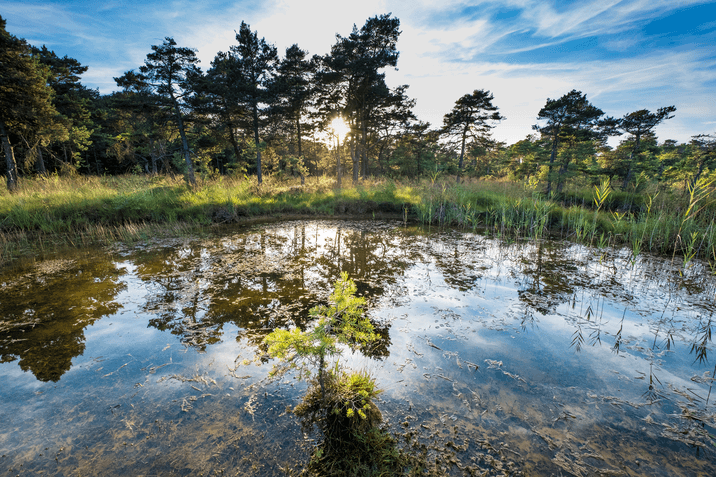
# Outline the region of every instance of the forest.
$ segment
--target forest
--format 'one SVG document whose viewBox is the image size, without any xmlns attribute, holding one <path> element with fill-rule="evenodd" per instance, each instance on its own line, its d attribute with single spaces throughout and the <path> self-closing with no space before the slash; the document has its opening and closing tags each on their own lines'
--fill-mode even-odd
<svg viewBox="0 0 716 477">
<path fill-rule="evenodd" d="M 168 228 L 237 222 L 247 217 L 299 215 L 397 217 L 422 223 L 489 229 L 501 236 L 536 237 L 546 233 L 602 246 L 628 245 L 636 256 L 641 251 L 684 257 L 685 263 L 698 256 L 716 262 L 716 209 L 711 198 L 716 177 L 716 134 L 694 134 L 688 144 L 656 137 L 654 128 L 678 114 L 674 105 L 634 111 L 619 117 L 609 116 L 577 89 L 547 100 L 536 115 L 532 134 L 511 145 L 495 140 L 490 132 L 504 119 L 490 90 L 476 89 L 457 98 L 439 126 L 418 120 L 406 84 L 391 88 L 386 82 L 386 69 L 398 67 L 400 21 L 389 13 L 371 18 L 345 36 L 338 35 L 328 54 L 311 56 L 294 43 L 281 56 L 277 48 L 242 21 L 234 45 L 217 54 L 207 70 L 200 69 L 195 49 L 178 45 L 171 36 L 150 48 L 144 63 L 114 79 L 119 90 L 107 95 L 82 85 L 81 76 L 89 69 L 77 60 L 28 43 L 6 31 L 1 19 L 0 138 L 5 159 L 6 188 L 0 191 L 0 242 L 5 260 L 27 245 L 32 250 L 51 241 L 74 245 L 155 236 Z"/>
<path fill-rule="evenodd" d="M 342 143 L 344 160 L 340 173 L 355 182 L 370 176 L 412 178 L 437 174 L 540 182 L 547 194 L 575 181 L 597 184 L 607 177 L 614 188 L 627 189 L 649 181 L 695 183 L 714 169 L 716 135 L 696 134 L 688 144 L 655 137 L 654 128 L 675 115 L 675 107 L 666 105 L 655 111 L 639 110 L 614 119 L 589 102 L 586 93 L 573 90 L 556 99 L 547 99 L 535 120 L 533 134 L 511 145 L 492 139 L 490 132 L 502 118 L 489 91 L 476 89 L 456 99 L 453 109 L 446 112 L 441 126 L 419 121 L 411 111 L 416 101 L 408 96 L 408 84 L 392 88 L 386 84 L 384 69 L 398 66 L 399 19 L 383 14 L 369 19 L 345 37 L 338 35 L 327 56 L 311 55 L 295 44 L 282 53 L 244 22 L 237 31 L 235 44 L 217 54 L 207 70 L 199 68 L 195 49 L 178 45 L 170 36 L 150 50 L 144 64 L 114 79 L 121 90 L 104 95 L 82 84 L 81 75 L 89 69 L 71 57 L 60 57 L 44 46 L 34 46 L 6 31 L 4 19 L 0 23 L 3 63 L 0 91 L 0 135 L 2 139 L 7 188 L 13 191 L 19 177 L 48 174 L 116 175 L 121 174 L 184 174 L 189 184 L 195 184 L 195 176 L 248 175 L 261 183 L 264 175 L 303 176 L 338 175 L 332 120 L 340 115 L 350 128 Z M 613 148 L 606 143 L 609 137 L 620 137 L 619 145 Z"/>
</svg>

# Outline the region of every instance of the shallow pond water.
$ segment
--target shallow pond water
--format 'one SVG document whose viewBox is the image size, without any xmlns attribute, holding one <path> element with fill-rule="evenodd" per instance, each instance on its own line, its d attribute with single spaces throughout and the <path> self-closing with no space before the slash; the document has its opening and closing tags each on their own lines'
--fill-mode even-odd
<svg viewBox="0 0 716 477">
<path fill-rule="evenodd" d="M 342 270 L 355 280 L 383 337 L 376 357 L 345 354 L 344 365 L 370 371 L 384 390 L 378 403 L 389 430 L 399 436 L 407 450 L 427 449 L 447 474 L 506 475 L 716 475 L 716 389 L 712 391 L 714 364 L 711 336 L 716 287 L 713 275 L 698 262 L 685 270 L 670 260 L 560 242 L 505 242 L 470 233 L 403 227 L 399 222 L 297 221 L 223 230 L 214 237 L 143 244 L 124 249 L 82 252 L 20 263 L 0 271 L 0 474 L 11 475 L 282 475 L 303 468 L 317 436 L 303 434 L 295 416 L 285 411 L 300 402 L 306 384 L 287 376 L 272 382 L 267 377 L 271 362 L 245 362 L 263 354 L 261 339 L 276 327 L 306 326 L 308 308 L 325 301 Z"/>
</svg>

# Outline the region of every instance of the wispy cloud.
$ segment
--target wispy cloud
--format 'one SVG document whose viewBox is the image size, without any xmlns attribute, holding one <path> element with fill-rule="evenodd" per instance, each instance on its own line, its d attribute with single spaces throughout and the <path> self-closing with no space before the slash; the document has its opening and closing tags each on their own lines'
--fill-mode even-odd
<svg viewBox="0 0 716 477">
<path fill-rule="evenodd" d="M 495 102 L 507 119 L 496 128 L 496 136 L 506 140 L 518 140 L 531 132 L 530 127 L 548 97 L 555 98 L 575 88 L 587 93 L 593 103 L 615 117 L 642 108 L 652 109 L 670 104 L 677 105 L 677 117 L 667 123 L 680 141 L 697 132 L 710 132 L 716 112 L 711 98 L 716 79 L 716 57 L 711 46 L 716 40 L 713 20 L 699 24 L 676 39 L 665 40 L 669 32 L 646 30 L 651 22 L 710 1 L 700 0 L 585 0 L 581 1 L 539 0 L 444 0 L 439 3 L 429 0 L 366 0 L 338 5 L 332 0 L 292 1 L 177 0 L 161 2 L 150 0 L 110 0 L 103 2 L 0 0 L 0 12 L 8 21 L 8 30 L 36 45 L 46 44 L 60 54 L 75 57 L 91 68 L 82 80 L 105 93 L 115 88 L 112 77 L 142 65 L 151 45 L 160 44 L 165 36 L 173 36 L 180 45 L 196 48 L 205 70 L 218 51 L 226 51 L 235 41 L 235 32 L 243 20 L 282 52 L 294 42 L 312 54 L 326 54 L 335 40 L 335 34 L 348 35 L 355 24 L 360 28 L 368 17 L 389 12 L 401 20 L 399 71 L 387 72 L 390 85 L 410 84 L 409 94 L 418 100 L 417 111 L 421 118 L 439 125 L 458 97 L 475 89 L 488 89 L 495 94 Z"/>
</svg>

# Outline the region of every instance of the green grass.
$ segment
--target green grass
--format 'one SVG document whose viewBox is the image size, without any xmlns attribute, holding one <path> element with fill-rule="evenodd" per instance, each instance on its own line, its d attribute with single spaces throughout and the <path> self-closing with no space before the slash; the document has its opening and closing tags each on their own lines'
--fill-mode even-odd
<svg viewBox="0 0 716 477">
<path fill-rule="evenodd" d="M 235 222 L 260 217 L 276 217 L 302 215 L 329 216 L 339 215 L 398 216 L 405 208 L 419 201 L 410 187 L 402 187 L 388 181 L 372 180 L 357 186 L 334 190 L 332 179 L 324 177 L 308 178 L 303 188 L 297 181 L 278 181 L 268 176 L 260 188 L 253 179 L 220 177 L 216 180 L 202 182 L 192 190 L 179 178 L 160 176 L 153 177 L 128 175 L 109 177 L 58 177 L 22 179 L 18 190 L 12 194 L 3 189 L 0 196 L 0 261 L 56 245 L 84 246 L 93 243 L 134 240 L 157 234 L 189 233 L 206 225 Z"/>
<path fill-rule="evenodd" d="M 231 223 L 259 217 L 332 216 L 399 217 L 427 225 L 454 226 L 490 233 L 507 238 L 539 238 L 549 235 L 594 245 L 628 246 L 637 253 L 647 252 L 683 258 L 685 266 L 696 257 L 716 262 L 716 207 L 711 196 L 712 184 L 706 184 L 694 191 L 653 186 L 638 194 L 613 191 L 597 203 L 599 192 L 587 187 L 549 198 L 519 183 L 504 181 L 464 181 L 458 184 L 449 179 L 403 182 L 373 179 L 337 190 L 331 177 L 309 177 L 303 187 L 298 181 L 281 181 L 269 176 L 259 188 L 254 179 L 221 177 L 190 188 L 179 177 L 126 175 L 117 177 L 58 177 L 23 179 L 16 193 L 0 192 L 0 261 L 57 244 L 78 246 L 116 241 L 130 241 L 157 235 L 191 234 L 211 224 Z"/>
<path fill-rule="evenodd" d="M 430 181 L 415 188 L 419 201 L 414 208 L 417 219 L 424 224 L 450 225 L 490 231 L 497 236 L 508 238 L 538 238 L 548 235 L 596 246 L 629 246 L 635 254 L 646 252 L 681 258 L 685 267 L 696 257 L 716 263 L 716 209 L 714 205 L 712 184 L 703 183 L 700 189 L 693 191 L 678 189 L 648 189 L 639 194 L 613 191 L 606 196 L 596 188 L 579 190 L 549 198 L 519 184 L 494 181 L 474 181 L 470 183 L 436 182 Z"/>
</svg>

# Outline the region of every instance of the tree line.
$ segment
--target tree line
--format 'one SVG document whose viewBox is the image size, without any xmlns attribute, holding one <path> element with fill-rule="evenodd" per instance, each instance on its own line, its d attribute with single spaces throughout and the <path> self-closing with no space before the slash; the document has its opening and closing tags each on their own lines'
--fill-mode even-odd
<svg viewBox="0 0 716 477">
<path fill-rule="evenodd" d="M 171 36 L 151 48 L 143 64 L 114 79 L 121 90 L 104 95 L 81 84 L 81 75 L 89 69 L 74 58 L 60 57 L 44 46 L 38 48 L 7 32 L 4 19 L 0 17 L 0 129 L 7 189 L 15 190 L 19 176 L 57 174 L 180 173 L 193 186 L 197 174 L 208 177 L 226 174 L 252 175 L 261 185 L 264 174 L 299 177 L 350 174 L 354 183 L 371 175 L 410 178 L 442 174 L 481 177 L 504 177 L 544 184 L 547 192 L 560 192 L 573 178 L 609 179 L 614 187 L 637 187 L 646 180 L 679 180 L 692 184 L 714 170 L 716 135 L 699 134 L 683 145 L 670 139 L 659 143 L 653 129 L 673 116 L 677 108 L 668 105 L 653 112 L 643 109 L 614 119 L 589 102 L 585 94 L 574 89 L 557 99 L 548 99 L 537 116 L 533 134 L 511 146 L 493 139 L 490 131 L 503 119 L 490 91 L 477 89 L 458 98 L 439 126 L 418 120 L 413 112 L 415 101 L 407 95 L 408 84 L 390 88 L 385 81 L 385 69 L 397 67 L 400 20 L 389 14 L 370 17 L 360 29 L 355 26 L 348 36 L 338 35 L 328 54 L 312 56 L 295 43 L 282 53 L 243 21 L 236 33 L 236 43 L 216 55 L 206 72 L 199 67 L 195 49 L 179 46 Z M 338 116 L 346 122 L 349 131 L 340 145 L 347 159 L 342 167 L 336 156 L 336 139 L 330 123 Z M 607 138 L 621 136 L 618 147 L 609 147 Z"/>
</svg>

